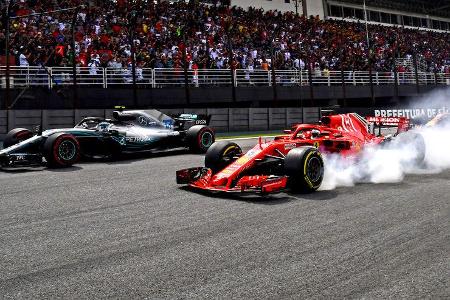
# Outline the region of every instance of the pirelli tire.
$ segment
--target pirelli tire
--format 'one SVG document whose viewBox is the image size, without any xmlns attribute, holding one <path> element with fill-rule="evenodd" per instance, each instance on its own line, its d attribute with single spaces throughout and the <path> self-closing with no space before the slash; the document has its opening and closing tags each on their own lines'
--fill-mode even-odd
<svg viewBox="0 0 450 300">
<path fill-rule="evenodd" d="M 19 143 L 32 137 L 33 133 L 29 130 L 25 128 L 17 128 L 8 132 L 4 140 L 3 145 L 4 148 L 7 148 Z"/>
<path fill-rule="evenodd" d="M 310 193 L 316 191 L 320 186 L 323 180 L 324 172 L 324 164 L 322 156 L 320 152 L 317 148 L 309 146 L 305 146 L 296 148 L 289 151 L 284 160 L 284 169 L 285 173 L 288 177 L 287 187 L 292 191 L 298 193 Z"/>
<path fill-rule="evenodd" d="M 57 133 L 48 137 L 43 146 L 43 153 L 49 167 L 54 168 L 62 168 L 69 167 L 75 164 L 79 161 L 80 157 L 80 146 L 78 141 L 73 135 L 65 133 Z"/>
<path fill-rule="evenodd" d="M 215 141 L 215 135 L 214 131 L 210 128 L 204 125 L 196 125 L 191 127 L 187 130 L 186 137 L 189 149 L 194 152 L 199 153 L 205 153 Z"/>
<path fill-rule="evenodd" d="M 220 171 L 233 162 L 239 157 L 242 156 L 242 150 L 239 145 L 233 142 L 225 141 L 215 142 L 207 151 L 205 157 L 205 167 L 209 168 L 215 173 Z"/>
</svg>

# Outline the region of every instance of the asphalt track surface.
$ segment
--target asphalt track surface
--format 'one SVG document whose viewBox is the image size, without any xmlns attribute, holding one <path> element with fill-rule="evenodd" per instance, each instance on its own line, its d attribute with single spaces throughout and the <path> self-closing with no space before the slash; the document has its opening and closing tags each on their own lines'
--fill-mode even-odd
<svg viewBox="0 0 450 300">
<path fill-rule="evenodd" d="M 179 153 L 107 163 L 83 163 L 71 169 L 0 173 L 0 298 L 156 298 L 250 298 L 255 299 L 302 298 L 448 298 L 450 294 L 449 280 L 450 276 L 450 171 L 432 175 L 408 176 L 403 183 L 378 185 L 365 184 L 307 195 L 291 195 L 283 193 L 267 198 L 253 197 L 240 198 L 210 197 L 190 192 L 175 185 L 174 173 L 177 169 L 201 165 L 203 156 Z M 255 141 L 238 141 L 246 147 Z"/>
</svg>

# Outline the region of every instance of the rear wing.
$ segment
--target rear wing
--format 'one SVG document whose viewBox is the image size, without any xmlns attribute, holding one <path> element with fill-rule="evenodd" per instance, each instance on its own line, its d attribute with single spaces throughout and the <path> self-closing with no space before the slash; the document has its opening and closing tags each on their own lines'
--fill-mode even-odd
<svg viewBox="0 0 450 300">
<path fill-rule="evenodd" d="M 173 115 L 171 116 L 174 120 L 179 122 L 184 125 L 184 124 L 197 125 L 204 125 L 208 126 L 210 122 L 211 118 L 211 116 L 210 115 L 196 114 L 183 113 L 181 114 Z"/>
<path fill-rule="evenodd" d="M 381 135 L 381 129 L 386 128 L 397 128 L 397 134 L 408 131 L 411 127 L 411 123 L 409 119 L 404 117 L 376 117 L 368 116 L 370 117 L 366 117 L 366 121 L 371 125 L 373 133 L 375 133 L 375 129 L 379 129 L 379 135 Z M 371 131 L 370 128 L 369 131 Z"/>
</svg>

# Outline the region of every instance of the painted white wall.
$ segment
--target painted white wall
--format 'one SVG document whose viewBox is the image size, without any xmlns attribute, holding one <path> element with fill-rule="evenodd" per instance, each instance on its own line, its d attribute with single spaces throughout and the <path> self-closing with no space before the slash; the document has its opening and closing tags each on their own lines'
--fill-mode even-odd
<svg viewBox="0 0 450 300">
<path fill-rule="evenodd" d="M 324 8 L 324 4 L 322 0 L 306 0 L 307 8 L 307 12 L 310 17 L 312 15 L 315 16 L 319 15 L 320 19 L 324 19 L 325 13 Z"/>
<path fill-rule="evenodd" d="M 289 3 L 286 3 L 285 0 L 232 0 L 230 4 L 245 8 L 252 7 L 258 8 L 262 8 L 265 10 L 276 10 L 284 12 L 290 11 L 295 13 L 296 9 L 295 4 L 298 3 L 298 13 L 301 14 L 303 13 L 302 4 L 302 0 L 293 0 L 289 0 Z M 308 15 L 319 15 L 322 20 L 325 15 L 323 1 L 321 0 L 304 0 L 307 4 L 307 9 Z"/>
<path fill-rule="evenodd" d="M 244 8 L 252 7 L 257 8 L 262 8 L 265 10 L 277 10 L 283 12 L 291 11 L 295 13 L 295 0 L 290 0 L 289 3 L 285 3 L 285 0 L 232 0 L 231 3 L 232 6 L 236 6 Z M 302 14 L 302 6 L 300 0 L 298 2 L 298 10 L 299 14 Z"/>
<path fill-rule="evenodd" d="M 258 8 L 262 8 L 265 10 L 276 10 L 284 12 L 290 11 L 295 12 L 295 6 L 296 0 L 290 0 L 289 3 L 285 3 L 285 0 L 231 0 L 231 5 L 233 5 L 245 8 L 252 7 Z M 314 16 L 319 15 L 320 19 L 324 19 L 327 15 L 325 11 L 327 8 L 326 3 L 338 5 L 358 8 L 362 8 L 362 5 L 344 3 L 331 0 L 304 0 L 307 4 L 307 11 L 309 16 L 313 15 Z M 403 15 L 419 17 L 424 18 L 430 18 L 422 14 L 406 12 L 397 11 L 374 7 L 367 6 L 367 9 L 376 11 L 399 14 Z M 298 0 L 298 13 L 301 14 L 303 13 L 302 8 L 302 1 L 303 0 Z M 432 19 L 444 21 L 450 21 L 449 19 L 437 17 L 432 16 Z"/>
<path fill-rule="evenodd" d="M 400 15 L 416 17 L 421 18 L 431 18 L 431 19 L 443 21 L 450 22 L 450 19 L 441 17 L 433 16 L 432 17 L 428 15 L 411 12 L 400 11 L 381 8 L 370 6 L 366 6 L 366 9 L 369 10 Z M 352 4 L 335 1 L 331 0 L 327 0 L 327 3 L 330 4 L 340 6 L 356 8 L 363 9 L 363 5 Z M 326 6 L 322 8 L 326 9 Z M 313 0 L 307 0 L 310 1 L 315 1 Z"/>
</svg>

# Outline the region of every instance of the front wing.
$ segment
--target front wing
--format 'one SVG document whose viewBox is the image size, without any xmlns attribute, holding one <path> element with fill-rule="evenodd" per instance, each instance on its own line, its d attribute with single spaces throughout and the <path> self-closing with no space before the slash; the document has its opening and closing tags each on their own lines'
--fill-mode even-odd
<svg viewBox="0 0 450 300">
<path fill-rule="evenodd" d="M 242 193 L 247 192 L 264 194 L 284 191 L 283 190 L 287 187 L 287 176 L 265 176 L 267 175 L 259 176 L 244 176 L 237 180 L 236 184 L 216 185 L 213 179 L 212 169 L 202 167 L 196 167 L 194 168 L 184 169 L 176 172 L 176 178 L 177 184 L 183 184 L 194 189 L 213 192 Z"/>
</svg>

